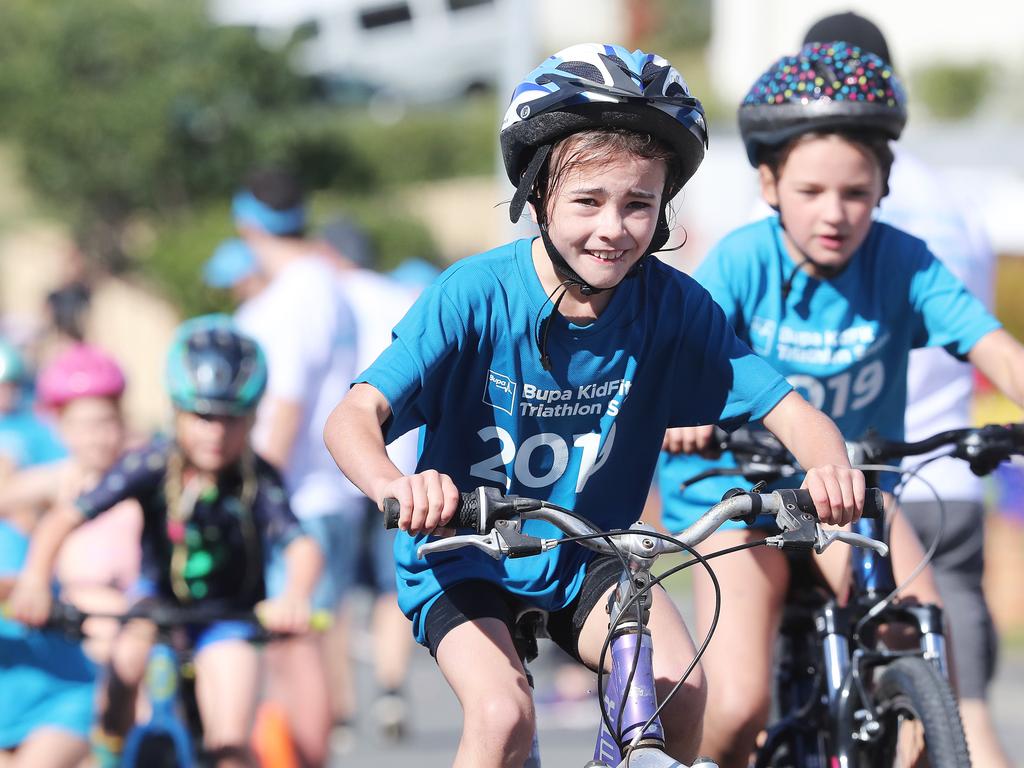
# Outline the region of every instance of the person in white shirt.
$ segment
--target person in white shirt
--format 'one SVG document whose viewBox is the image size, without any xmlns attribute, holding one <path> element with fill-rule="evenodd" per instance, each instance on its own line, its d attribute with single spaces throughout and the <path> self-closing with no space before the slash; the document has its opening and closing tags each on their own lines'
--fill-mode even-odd
<svg viewBox="0 0 1024 768">
<path fill-rule="evenodd" d="M 323 550 L 325 569 L 313 598 L 313 609 L 336 611 L 352 582 L 356 550 L 351 546 L 361 521 L 362 496 L 337 469 L 322 440 L 322 428 L 334 403 L 348 388 L 356 372 L 356 328 L 353 314 L 339 287 L 334 270 L 317 255 L 315 244 L 305 239 L 305 202 L 302 187 L 290 173 L 275 168 L 253 172 L 233 200 L 233 215 L 243 248 L 220 248 L 203 270 L 209 282 L 233 289 L 244 300 L 234 316 L 239 327 L 262 345 L 268 362 L 268 388 L 258 410 L 252 440 L 261 455 L 281 469 L 296 517 Z M 280 703 L 288 714 L 292 735 L 306 765 L 326 764 L 332 713 L 322 638 L 309 638 L 274 644 L 267 649 L 268 697 Z M 270 595 L 282 587 L 282 562 L 271 556 L 266 579 Z"/>
<path fill-rule="evenodd" d="M 900 498 L 901 507 L 926 548 L 944 526 L 932 566 L 948 614 L 962 718 L 974 764 L 997 768 L 1011 765 L 997 739 L 987 701 L 987 688 L 994 674 L 998 639 L 982 588 L 984 513 L 981 484 L 963 461 L 945 457 L 929 464 L 918 474 L 926 482 L 909 480 Z M 888 194 L 881 202 L 878 219 L 922 238 L 934 254 L 980 299 L 991 305 L 995 256 L 975 213 L 942 178 L 898 144 L 893 144 L 895 159 L 891 171 Z M 908 374 L 908 407 L 905 419 L 906 440 L 915 441 L 944 430 L 969 426 L 973 381 L 971 365 L 957 361 L 942 348 L 912 350 Z M 880 29 L 868 19 L 850 12 L 822 18 L 808 30 L 803 43 L 822 43 L 843 40 L 875 54 L 892 64 L 887 43 Z M 928 483 L 935 489 L 945 510 L 945 519 Z M 906 466 L 921 462 L 920 456 Z"/>
<path fill-rule="evenodd" d="M 386 531 L 377 506 L 363 497 L 363 525 L 354 539 L 359 550 L 357 581 L 370 588 L 375 595 L 372 623 L 374 671 L 379 694 L 371 710 L 383 737 L 389 740 L 398 740 L 406 734 L 408 709 L 402 691 L 412 647 L 412 637 L 407 619 L 398 607 L 395 565 L 392 551 L 395 531 Z M 390 343 L 392 330 L 413 303 L 420 292 L 375 271 L 376 256 L 365 232 L 347 217 L 337 217 L 324 226 L 320 234 L 324 255 L 337 272 L 338 282 L 356 318 L 357 338 L 356 370 L 365 370 Z M 335 723 L 349 721 L 356 709 L 353 679 L 349 663 L 350 618 L 343 613 L 344 618 L 335 625 L 329 637 Z M 388 455 L 394 463 L 408 473 L 414 473 L 418 456 L 418 432 L 411 431 L 388 445 Z M 335 736 L 343 736 L 336 724 Z"/>
</svg>

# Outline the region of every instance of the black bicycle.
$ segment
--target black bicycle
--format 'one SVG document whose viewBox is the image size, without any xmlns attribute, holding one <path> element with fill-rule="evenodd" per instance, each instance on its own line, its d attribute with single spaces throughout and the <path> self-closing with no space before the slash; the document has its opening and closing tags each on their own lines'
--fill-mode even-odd
<svg viewBox="0 0 1024 768">
<path fill-rule="evenodd" d="M 757 768 L 872 768 L 903 765 L 960 768 L 971 764 L 961 719 L 950 687 L 941 609 L 935 605 L 900 604 L 890 562 L 874 551 L 855 549 L 853 553 L 853 583 L 849 603 L 843 607 L 809 571 L 806 558 L 793 563 L 806 577 L 792 579 L 782 618 L 774 687 L 776 715 L 757 756 Z M 847 444 L 851 462 L 864 470 L 870 485 L 882 470 L 899 472 L 899 459 L 949 449 L 940 455 L 966 460 L 977 475 L 987 474 L 1012 456 L 1024 454 L 1024 426 L 989 425 L 979 428 L 949 430 L 915 442 L 891 441 L 875 433 Z M 742 430 L 732 434 L 716 433 L 719 449 L 733 453 L 736 468 L 715 468 L 689 479 L 684 486 L 710 476 L 739 475 L 752 482 L 767 483 L 803 472 L 776 438 L 766 432 Z M 919 646 L 908 651 L 886 647 L 883 630 L 894 625 L 912 628 Z M 911 738 L 924 739 L 924 754 L 906 758 L 901 752 L 909 722 L 919 724 Z M 885 526 L 881 520 L 861 519 L 853 529 L 869 538 L 887 540 Z M 936 540 L 913 575 L 925 567 L 934 552 Z"/>
<path fill-rule="evenodd" d="M 820 580 L 810 574 L 792 579 L 781 625 L 774 689 L 776 714 L 756 758 L 756 768 L 873 768 L 903 765 L 960 768 L 971 764 L 957 704 L 949 684 L 942 611 L 938 606 L 900 604 L 889 561 L 872 550 L 854 549 L 851 595 L 847 604 L 841 606 Z M 847 443 L 852 463 L 863 468 L 871 485 L 880 471 L 901 471 L 887 463 L 949 447 L 945 454 L 966 460 L 977 475 L 987 474 L 1013 455 L 1024 453 L 1024 427 L 991 425 L 980 428 L 951 430 L 914 443 L 890 441 L 872 433 L 860 441 Z M 802 471 L 787 451 L 768 433 L 741 430 L 730 436 L 720 432 L 716 438 L 719 448 L 733 452 L 737 468 L 714 468 L 686 481 L 684 487 L 711 476 L 736 475 L 760 484 L 794 476 Z M 885 647 L 883 630 L 896 626 L 909 627 L 917 637 L 917 647 L 907 651 Z M 863 519 L 853 526 L 858 534 L 886 540 L 884 521 Z M 810 571 L 805 557 L 792 561 L 797 570 Z M 919 751 L 923 738 L 923 753 L 912 759 L 905 754 Z M 919 568 L 927 564 L 936 541 Z"/>
</svg>

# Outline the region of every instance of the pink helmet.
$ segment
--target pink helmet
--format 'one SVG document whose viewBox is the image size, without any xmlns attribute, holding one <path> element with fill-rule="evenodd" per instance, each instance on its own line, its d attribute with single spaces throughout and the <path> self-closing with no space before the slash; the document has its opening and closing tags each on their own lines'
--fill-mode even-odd
<svg viewBox="0 0 1024 768">
<path fill-rule="evenodd" d="M 42 370 L 37 379 L 37 393 L 40 403 L 50 408 L 58 408 L 77 398 L 86 397 L 119 397 L 125 389 L 125 376 L 120 366 L 109 354 L 95 346 L 87 344 L 76 344 L 59 355 Z"/>
</svg>

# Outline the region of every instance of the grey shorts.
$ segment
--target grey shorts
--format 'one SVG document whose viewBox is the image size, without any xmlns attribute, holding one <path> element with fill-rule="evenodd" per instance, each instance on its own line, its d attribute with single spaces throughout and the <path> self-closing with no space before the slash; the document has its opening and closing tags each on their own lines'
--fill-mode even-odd
<svg viewBox="0 0 1024 768">
<path fill-rule="evenodd" d="M 959 694 L 963 698 L 985 698 L 987 689 L 995 671 L 998 648 L 998 639 L 982 588 L 984 561 L 984 507 L 980 503 L 960 501 L 944 501 L 945 517 L 942 536 L 931 564 L 940 594 L 944 601 Z M 934 502 L 906 502 L 900 506 L 927 551 L 939 530 L 941 518 L 939 505 Z"/>
</svg>

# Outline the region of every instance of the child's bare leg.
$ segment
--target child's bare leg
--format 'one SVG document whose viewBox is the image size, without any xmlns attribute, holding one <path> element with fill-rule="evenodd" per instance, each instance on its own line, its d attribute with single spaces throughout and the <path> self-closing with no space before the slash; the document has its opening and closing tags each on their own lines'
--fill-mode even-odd
<svg viewBox="0 0 1024 768">
<path fill-rule="evenodd" d="M 67 731 L 55 728 L 44 727 L 33 731 L 12 755 L 9 762 L 0 761 L 0 766 L 7 768 L 34 768 L 45 765 L 51 768 L 74 768 L 88 755 L 88 743 L 82 738 Z"/>
<path fill-rule="evenodd" d="M 101 688 L 99 705 L 101 730 L 110 736 L 123 737 L 134 724 L 138 689 L 145 673 L 149 655 L 156 637 L 156 628 L 153 623 L 143 619 L 135 619 L 125 624 L 113 644 L 106 685 Z"/>
<path fill-rule="evenodd" d="M 714 757 L 723 768 L 745 768 L 755 745 L 757 735 L 764 728 L 769 714 L 770 690 L 774 644 L 789 579 L 789 569 L 783 553 L 765 548 L 738 551 L 712 562 L 721 590 L 721 612 L 714 637 L 701 661 L 707 681 L 708 691 L 700 753 Z M 696 637 L 699 644 L 710 627 L 715 607 L 714 589 L 703 568 L 697 566 L 694 578 L 695 604 L 697 616 Z M 763 536 L 760 531 L 730 530 L 717 533 L 699 547 L 702 555 Z"/>
<path fill-rule="evenodd" d="M 244 640 L 224 640 L 207 645 L 196 655 L 196 693 L 204 730 L 204 749 L 220 757 L 216 764 L 222 768 L 241 768 L 252 764 L 248 751 L 248 743 L 255 711 L 259 680 L 259 662 L 257 650 Z"/>
<path fill-rule="evenodd" d="M 531 750 L 535 725 L 532 695 L 507 626 L 498 618 L 483 618 L 457 625 L 446 634 L 437 649 L 437 663 L 460 702 L 463 712 L 463 731 L 453 768 L 521 768 Z"/>
</svg>

